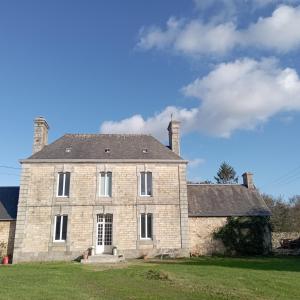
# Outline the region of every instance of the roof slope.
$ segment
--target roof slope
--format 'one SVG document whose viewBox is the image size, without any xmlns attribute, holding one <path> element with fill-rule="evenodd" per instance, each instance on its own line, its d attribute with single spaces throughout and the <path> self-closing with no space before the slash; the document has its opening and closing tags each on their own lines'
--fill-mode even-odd
<svg viewBox="0 0 300 300">
<path fill-rule="evenodd" d="M 177 160 L 182 160 L 183 159 L 150 135 L 137 135 L 115 134 L 67 134 L 52 143 L 46 146 L 40 151 L 32 155 L 27 159 L 137 159 L 139 160 L 148 159 Z M 109 153 L 105 152 L 105 149 L 109 149 Z M 142 152 L 147 148 L 147 153 Z M 66 151 L 67 147 L 70 151 Z"/>
<path fill-rule="evenodd" d="M 198 216 L 266 216 L 271 214 L 271 213 L 261 196 L 259 194 L 255 189 L 249 189 L 242 185 L 227 185 L 209 184 L 205 185 L 200 184 L 196 185 L 191 184 L 187 186 L 189 217 Z"/>
<path fill-rule="evenodd" d="M 0 220 L 16 220 L 17 212 L 17 208 L 19 196 L 19 187 L 0 187 Z"/>
</svg>

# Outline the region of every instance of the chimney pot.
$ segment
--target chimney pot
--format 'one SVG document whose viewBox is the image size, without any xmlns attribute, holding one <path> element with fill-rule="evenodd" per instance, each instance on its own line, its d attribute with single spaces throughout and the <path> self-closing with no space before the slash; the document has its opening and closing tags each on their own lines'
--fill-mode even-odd
<svg viewBox="0 0 300 300">
<path fill-rule="evenodd" d="M 171 120 L 168 127 L 169 137 L 169 146 L 172 151 L 178 155 L 180 155 L 180 122 L 178 121 Z"/>
<path fill-rule="evenodd" d="M 253 174 L 250 172 L 246 172 L 242 175 L 243 179 L 243 183 L 247 188 L 251 189 L 255 188 L 253 180 Z"/>
<path fill-rule="evenodd" d="M 34 123 L 34 135 L 33 150 L 33 154 L 43 149 L 48 143 L 48 134 L 49 126 L 47 122 L 44 117 L 38 116 L 40 117 L 35 118 Z"/>
</svg>

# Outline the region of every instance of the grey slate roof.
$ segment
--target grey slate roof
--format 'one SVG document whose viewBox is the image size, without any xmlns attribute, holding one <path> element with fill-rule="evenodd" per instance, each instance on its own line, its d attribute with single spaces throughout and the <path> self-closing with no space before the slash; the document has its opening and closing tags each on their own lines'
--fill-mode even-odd
<svg viewBox="0 0 300 300">
<path fill-rule="evenodd" d="M 270 211 L 262 198 L 255 189 L 249 189 L 242 185 L 194 184 L 188 184 L 187 188 L 189 217 L 204 216 L 218 217 L 237 216 L 267 216 L 271 214 Z"/>
<path fill-rule="evenodd" d="M 177 155 L 150 135 L 113 134 L 67 134 L 52 143 L 46 146 L 40 151 L 32 155 L 27 159 L 135 159 L 140 160 L 147 159 L 170 160 L 182 160 L 182 158 Z M 109 153 L 105 153 L 105 149 L 110 149 Z M 143 149 L 147 149 L 147 153 L 143 153 Z M 66 151 L 67 147 L 70 151 Z"/>
<path fill-rule="evenodd" d="M 0 220 L 16 220 L 17 212 L 17 208 L 19 196 L 19 187 L 0 187 Z"/>
</svg>

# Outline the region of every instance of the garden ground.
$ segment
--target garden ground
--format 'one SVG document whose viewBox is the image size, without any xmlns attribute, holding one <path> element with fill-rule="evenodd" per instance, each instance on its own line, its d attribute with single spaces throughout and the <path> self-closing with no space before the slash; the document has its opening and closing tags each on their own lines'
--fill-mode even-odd
<svg viewBox="0 0 300 300">
<path fill-rule="evenodd" d="M 169 261 L 146 261 L 136 260 L 116 265 L 82 265 L 78 263 L 31 263 L 0 267 L 0 299 L 120 299 L 211 299 L 286 299 L 291 300 L 300 298 L 300 258 L 216 258 L 198 258 Z"/>
</svg>

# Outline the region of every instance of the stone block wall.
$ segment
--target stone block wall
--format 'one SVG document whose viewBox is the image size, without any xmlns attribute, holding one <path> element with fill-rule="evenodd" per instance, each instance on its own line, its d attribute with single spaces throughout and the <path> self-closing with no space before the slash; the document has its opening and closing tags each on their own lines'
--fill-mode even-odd
<svg viewBox="0 0 300 300">
<path fill-rule="evenodd" d="M 179 249 L 183 255 L 188 253 L 188 224 L 185 164 L 171 163 L 112 163 L 108 164 L 86 163 L 59 164 L 55 163 L 23 163 L 18 211 L 14 257 L 14 262 L 38 260 L 69 259 L 75 258 L 88 248 L 96 245 L 96 224 L 97 214 L 106 213 L 113 213 L 113 245 L 128 257 L 134 257 L 142 255 L 154 255 L 165 248 Z M 68 222 L 67 241 L 63 243 L 53 242 L 54 219 L 57 214 L 68 214 Z M 149 241 L 143 241 L 139 239 L 139 217 L 141 213 L 153 213 L 153 239 Z M 143 170 L 152 172 L 153 182 L 153 194 L 150 198 L 140 196 L 139 186 L 140 174 Z M 99 197 L 99 174 L 103 171 L 112 171 L 112 197 Z M 58 172 L 71 172 L 70 191 L 70 197 L 57 197 L 57 190 Z"/>
<path fill-rule="evenodd" d="M 12 255 L 13 253 L 14 243 L 15 229 L 16 225 L 16 221 L 0 221 L 0 242 L 2 242 L 6 243 L 7 247 L 7 249 L 6 253 L 3 253 L 3 255 Z"/>
<path fill-rule="evenodd" d="M 280 240 L 283 239 L 292 239 L 292 240 L 300 238 L 300 232 L 272 232 L 272 248 L 275 249 L 279 248 L 280 246 Z"/>
<path fill-rule="evenodd" d="M 224 247 L 221 241 L 213 239 L 213 233 L 226 224 L 227 218 L 225 217 L 189 217 L 189 228 L 190 248 L 191 254 L 196 256 L 203 255 L 221 254 L 224 253 Z"/>
</svg>

